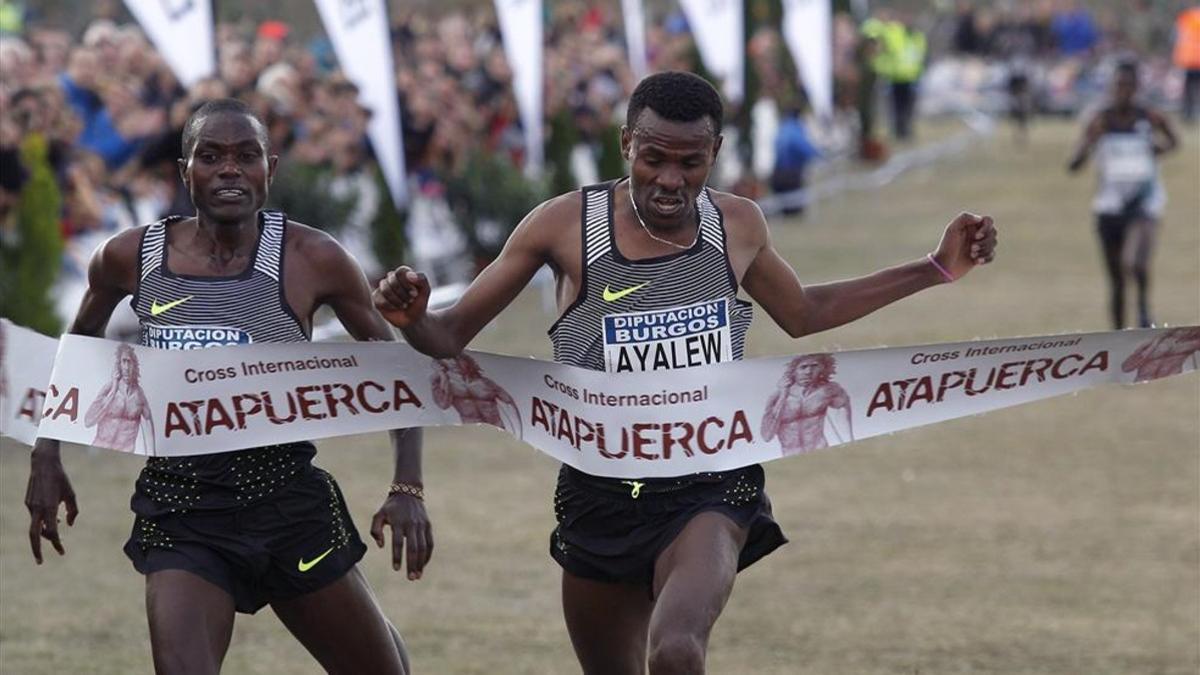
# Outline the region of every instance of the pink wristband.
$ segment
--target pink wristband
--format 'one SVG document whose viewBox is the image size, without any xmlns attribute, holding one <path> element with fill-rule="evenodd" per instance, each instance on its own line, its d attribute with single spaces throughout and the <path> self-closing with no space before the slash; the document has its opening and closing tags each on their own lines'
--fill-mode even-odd
<svg viewBox="0 0 1200 675">
<path fill-rule="evenodd" d="M 954 276 L 935 259 L 932 253 L 927 253 L 926 258 L 940 273 L 947 283 L 951 283 L 956 280 Z"/>
</svg>

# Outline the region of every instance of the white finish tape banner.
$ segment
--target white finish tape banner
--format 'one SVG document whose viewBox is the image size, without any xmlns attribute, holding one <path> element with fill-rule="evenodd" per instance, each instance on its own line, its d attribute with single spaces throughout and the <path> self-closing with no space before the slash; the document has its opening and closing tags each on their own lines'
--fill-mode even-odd
<svg viewBox="0 0 1200 675">
<path fill-rule="evenodd" d="M 640 354 L 650 372 L 608 374 L 530 359 L 467 351 L 455 359 L 434 360 L 398 343 L 289 343 L 210 348 L 181 353 L 77 336 L 63 336 L 42 403 L 39 435 L 145 455 L 192 455 L 403 427 L 481 423 L 498 426 L 558 460 L 595 475 L 633 478 L 725 470 L 835 446 L 861 439 L 1064 394 L 1101 384 L 1140 382 L 1196 370 L 1200 349 L 1200 326 L 982 341 L 755 359 L 665 372 L 688 358 L 686 344 Z M 49 352 L 6 353 L 10 391 L 24 361 L 51 359 Z M 24 350 L 45 348 L 10 336 L 28 332 L 5 324 L 9 342 Z M 25 410 L 5 402 L 6 415 Z"/>
<path fill-rule="evenodd" d="M 0 319 L 0 435 L 31 445 L 37 436 L 38 424 L 43 408 L 46 385 L 50 378 L 59 341 L 16 325 L 5 319 Z"/>
</svg>

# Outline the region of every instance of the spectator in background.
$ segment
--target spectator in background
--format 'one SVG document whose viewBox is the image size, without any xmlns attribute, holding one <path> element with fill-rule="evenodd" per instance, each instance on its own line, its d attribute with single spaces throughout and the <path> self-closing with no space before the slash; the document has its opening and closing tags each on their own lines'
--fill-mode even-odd
<svg viewBox="0 0 1200 675">
<path fill-rule="evenodd" d="M 807 165 L 820 156 L 819 150 L 812 144 L 801 118 L 799 106 L 792 105 L 785 108 L 782 115 L 774 144 L 775 161 L 770 180 L 770 188 L 777 194 L 789 193 L 805 186 L 805 174 Z M 784 215 L 792 215 L 802 213 L 804 207 L 798 202 L 789 202 L 783 209 Z"/>
<path fill-rule="evenodd" d="M 290 27 L 282 21 L 270 20 L 260 24 L 257 31 L 252 55 L 254 71 L 261 73 L 282 60 L 290 32 Z"/>
<path fill-rule="evenodd" d="M 955 24 L 953 38 L 953 45 L 956 52 L 969 55 L 975 55 L 983 53 L 985 49 L 984 39 L 978 28 L 976 12 L 971 0 L 958 0 L 956 11 Z"/>
<path fill-rule="evenodd" d="M 1051 21 L 1051 28 L 1060 54 L 1070 56 L 1084 54 L 1092 49 L 1099 42 L 1100 32 L 1090 11 L 1080 6 L 1077 0 L 1065 0 L 1065 9 L 1057 13 Z"/>
<path fill-rule="evenodd" d="M 146 108 L 139 100 L 134 81 L 114 74 L 121 71 L 107 71 L 104 64 L 114 58 L 114 53 L 108 46 L 92 49 L 85 44 L 85 48 L 74 51 L 69 58 L 67 71 L 58 77 L 67 102 L 82 122 L 83 128 L 78 140 L 79 145 L 100 155 L 110 169 L 118 168 L 135 155 L 141 142 L 161 128 L 165 120 L 160 109 Z M 88 35 L 102 35 L 93 44 L 106 45 L 108 33 L 89 31 Z"/>
<path fill-rule="evenodd" d="M 894 137 L 899 140 L 906 140 L 912 137 L 918 90 L 917 85 L 924 68 L 927 55 L 927 44 L 925 35 L 914 26 L 911 15 L 904 13 L 881 12 L 880 17 L 868 20 L 864 25 L 864 33 L 878 44 L 871 64 L 878 74 L 889 82 L 889 86 L 892 114 L 891 118 Z"/>
<path fill-rule="evenodd" d="M 879 73 L 877 65 L 881 48 L 880 40 L 883 23 L 876 19 L 869 19 L 863 23 L 854 52 L 858 75 L 856 97 L 860 137 L 859 144 L 859 155 L 861 159 L 869 161 L 882 161 L 887 155 L 882 143 L 875 135 L 877 77 Z"/>
<path fill-rule="evenodd" d="M 21 140 L 21 132 L 17 125 L 7 116 L 0 116 L 0 244 L 4 241 L 8 233 L 15 229 L 14 224 L 10 222 L 10 218 L 15 212 L 18 205 L 21 191 L 28 177 L 27 172 L 20 159 L 19 144 Z"/>
<path fill-rule="evenodd" d="M 1185 72 L 1182 112 L 1184 120 L 1190 123 L 1195 121 L 1200 113 L 1200 6 L 1187 8 L 1179 14 L 1175 23 L 1175 41 L 1173 53 L 1173 60 L 1176 67 Z"/>
</svg>

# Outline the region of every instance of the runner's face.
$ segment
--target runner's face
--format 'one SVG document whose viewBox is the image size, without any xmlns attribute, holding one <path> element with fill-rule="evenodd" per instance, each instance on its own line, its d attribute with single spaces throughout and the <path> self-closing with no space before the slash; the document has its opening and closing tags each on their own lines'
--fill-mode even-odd
<svg viewBox="0 0 1200 675">
<path fill-rule="evenodd" d="M 695 222 L 695 201 L 706 183 L 723 139 L 714 133 L 714 123 L 706 117 L 692 122 L 677 122 L 664 119 L 648 107 L 642 111 L 632 130 L 626 127 L 622 129 L 622 150 L 631 163 L 630 189 L 640 215 L 647 225 L 669 230 Z"/>
<path fill-rule="evenodd" d="M 268 155 L 258 133 L 257 124 L 250 116 L 236 113 L 216 113 L 205 118 L 202 122 L 194 149 L 181 163 L 183 179 L 189 190 L 193 202 L 199 212 L 217 222 L 236 223 L 253 217 L 265 202 L 270 181 L 273 177 L 277 159 L 275 155 Z"/>
</svg>

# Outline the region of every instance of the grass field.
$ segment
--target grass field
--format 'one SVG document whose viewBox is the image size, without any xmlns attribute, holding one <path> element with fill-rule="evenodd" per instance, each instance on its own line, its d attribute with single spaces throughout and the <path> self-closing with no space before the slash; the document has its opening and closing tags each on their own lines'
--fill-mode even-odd
<svg viewBox="0 0 1200 675">
<path fill-rule="evenodd" d="M 942 424 L 768 465 L 768 489 L 791 544 L 743 573 L 711 641 L 711 673 L 894 673 L 1193 674 L 1200 670 L 1200 379 L 1194 375 L 1136 387 L 1108 388 Z M 1102 270 L 1088 209 L 1092 180 L 1062 171 L 1076 129 L 1064 123 L 1044 123 L 1027 150 L 1011 148 L 1006 129 L 960 156 L 908 174 L 889 187 L 822 203 L 802 222 L 775 222 L 776 244 L 806 282 L 849 276 L 922 255 L 933 246 L 945 221 L 962 208 L 993 214 L 1001 229 L 1000 259 L 954 286 L 934 289 L 848 327 L 793 343 L 760 312 L 750 340 L 755 355 L 1107 329 Z M 362 564 L 386 611 L 405 636 L 417 673 L 577 673 L 559 609 L 557 568 L 547 554 L 554 466 L 548 459 L 491 429 L 433 430 L 427 435 L 426 481 L 438 548 L 423 580 L 413 584 L 391 570 L 387 554 L 373 550 Z M 63 451 L 83 512 L 65 539 L 68 555 L 35 567 L 29 552 L 23 496 L 28 464 L 26 451 L 7 440 L 0 456 L 0 673 L 138 673 L 151 671 L 141 579 L 119 550 L 131 523 L 127 502 L 139 460 L 75 448 Z M 1172 199 L 1156 258 L 1154 301 L 1159 322 L 1200 324 L 1200 137 L 1193 129 L 1163 167 Z M 322 442 L 319 463 L 337 475 L 363 532 L 386 487 L 391 464 L 381 435 Z M 227 673 L 310 673 L 318 668 L 269 612 L 239 617 L 225 669 Z M 549 355 L 540 297 L 527 292 L 473 346 L 492 351 Z"/>
</svg>

